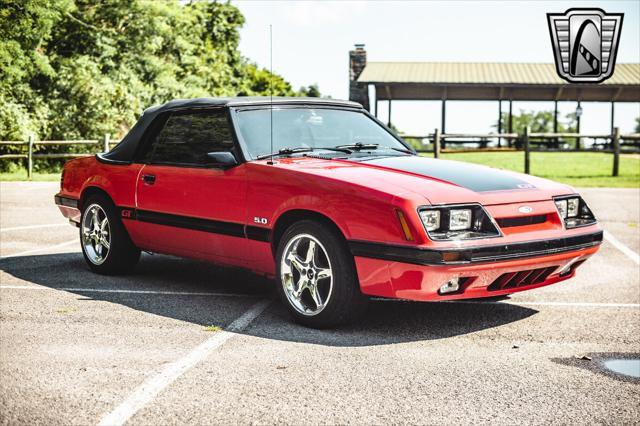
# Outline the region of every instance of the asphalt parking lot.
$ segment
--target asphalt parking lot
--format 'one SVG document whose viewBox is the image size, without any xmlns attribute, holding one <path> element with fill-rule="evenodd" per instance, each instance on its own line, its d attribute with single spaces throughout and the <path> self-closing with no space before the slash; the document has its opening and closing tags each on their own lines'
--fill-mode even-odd
<svg viewBox="0 0 640 426">
<path fill-rule="evenodd" d="M 635 189 L 591 189 L 581 191 L 608 233 L 600 252 L 580 269 L 576 278 L 553 286 L 519 294 L 502 301 L 461 303 L 422 303 L 375 301 L 361 323 L 336 330 L 317 331 L 294 325 L 272 294 L 272 283 L 249 274 L 167 256 L 144 255 L 134 276 L 104 277 L 89 273 L 80 252 L 76 229 L 65 223 L 52 201 L 58 183 L 0 183 L 0 424 L 74 424 L 123 423 L 137 424 L 286 423 L 290 424 L 485 423 L 640 423 L 640 381 L 611 373 L 602 367 L 604 359 L 640 357 L 640 191 Z"/>
</svg>

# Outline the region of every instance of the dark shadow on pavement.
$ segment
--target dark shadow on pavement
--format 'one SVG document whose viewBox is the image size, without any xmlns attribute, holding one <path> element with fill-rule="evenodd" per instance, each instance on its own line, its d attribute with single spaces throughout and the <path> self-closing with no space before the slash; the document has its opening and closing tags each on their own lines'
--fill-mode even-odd
<svg viewBox="0 0 640 426">
<path fill-rule="evenodd" d="M 99 300 L 123 305 L 136 310 L 205 326 L 213 324 L 229 325 L 216 311 L 215 306 L 220 304 L 220 296 L 173 295 L 78 291 L 73 289 L 103 289 L 245 294 L 248 298 L 222 296 L 225 304 L 251 304 L 253 299 L 275 298 L 274 282 L 242 270 L 225 268 L 200 262 L 159 255 L 144 255 L 134 274 L 126 276 L 110 277 L 95 274 L 90 271 L 80 253 L 69 253 L 11 258 L 0 260 L 0 269 L 10 275 L 27 282 L 77 294 L 80 300 Z M 484 304 L 428 303 L 373 300 L 365 317 L 356 323 L 333 330 L 313 330 L 293 323 L 284 307 L 275 299 L 269 309 L 243 333 L 264 338 L 331 346 L 366 346 L 448 338 L 497 327 L 521 320 L 535 314 L 536 310 L 515 305 L 490 303 Z M 29 297 L 38 297 L 32 293 Z"/>
</svg>

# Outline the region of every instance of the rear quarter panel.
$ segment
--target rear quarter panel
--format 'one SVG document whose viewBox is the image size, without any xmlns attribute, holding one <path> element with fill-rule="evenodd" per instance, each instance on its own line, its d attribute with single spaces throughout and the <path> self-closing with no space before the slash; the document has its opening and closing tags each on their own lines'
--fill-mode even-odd
<svg viewBox="0 0 640 426">
<path fill-rule="evenodd" d="M 70 161 L 65 164 L 63 172 L 63 182 L 60 195 L 80 200 L 88 187 L 95 187 L 105 191 L 118 206 L 135 207 L 135 184 L 142 165 L 138 164 L 124 165 L 114 165 L 99 162 L 95 157 L 87 157 Z"/>
</svg>

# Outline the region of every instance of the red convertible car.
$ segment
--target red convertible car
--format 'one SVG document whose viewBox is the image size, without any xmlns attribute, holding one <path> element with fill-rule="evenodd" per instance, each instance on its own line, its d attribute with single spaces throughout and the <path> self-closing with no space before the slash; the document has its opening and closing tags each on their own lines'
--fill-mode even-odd
<svg viewBox="0 0 640 426">
<path fill-rule="evenodd" d="M 209 98 L 173 101 L 146 110 L 125 138 L 109 152 L 67 162 L 62 173 L 61 190 L 54 198 L 63 215 L 77 226 L 84 256 L 91 270 L 103 274 L 127 273 L 138 263 L 141 250 L 204 260 L 247 269 L 277 279 L 279 295 L 296 320 L 308 326 L 327 327 L 346 322 L 364 310 L 368 296 L 425 301 L 493 297 L 544 286 L 573 277 L 577 267 L 598 250 L 603 234 L 587 204 L 571 187 L 536 177 L 464 163 L 422 157 L 358 104 L 344 101 L 297 98 Z"/>
</svg>

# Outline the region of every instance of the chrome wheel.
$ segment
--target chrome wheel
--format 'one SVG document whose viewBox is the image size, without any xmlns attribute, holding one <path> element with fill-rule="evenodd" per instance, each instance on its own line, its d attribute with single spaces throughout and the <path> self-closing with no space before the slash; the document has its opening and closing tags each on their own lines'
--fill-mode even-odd
<svg viewBox="0 0 640 426">
<path fill-rule="evenodd" d="M 106 259 L 109 253 L 111 240 L 110 228 L 108 218 L 102 207 L 98 204 L 91 204 L 84 212 L 82 220 L 81 237 L 83 249 L 87 257 L 93 264 L 98 265 L 102 264 Z"/>
<path fill-rule="evenodd" d="M 307 316 L 314 316 L 321 312 L 326 306 L 331 296 L 333 284 L 331 264 L 325 248 L 316 238 L 308 234 L 299 234 L 290 239 L 285 248 L 281 260 L 281 282 L 286 296 L 290 304 L 300 313 Z"/>
</svg>

